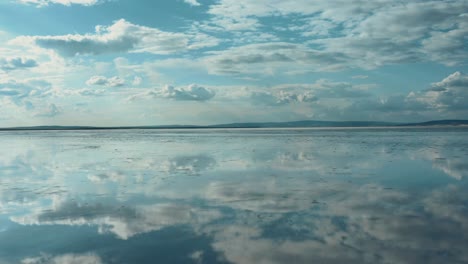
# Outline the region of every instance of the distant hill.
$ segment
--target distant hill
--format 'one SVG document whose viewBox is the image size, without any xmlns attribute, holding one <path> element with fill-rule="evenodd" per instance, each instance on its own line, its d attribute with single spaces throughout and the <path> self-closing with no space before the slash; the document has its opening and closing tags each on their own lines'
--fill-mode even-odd
<svg viewBox="0 0 468 264">
<path fill-rule="evenodd" d="M 37 130 L 99 130 L 132 129 L 189 129 L 224 128 L 285 128 L 316 127 L 398 127 L 421 126 L 425 127 L 432 126 L 453 126 L 468 125 L 468 120 L 439 120 L 417 123 L 397 123 L 387 122 L 365 121 L 325 121 L 303 120 L 304 121 L 280 122 L 262 122 L 240 123 L 219 124 L 206 126 L 186 125 L 175 125 L 153 126 L 134 126 L 112 127 L 77 126 L 43 126 L 21 127 L 0 128 L 0 131 L 14 131 Z"/>
<path fill-rule="evenodd" d="M 430 121 L 418 123 L 410 123 L 400 124 L 400 126 L 451 126 L 468 125 L 468 120 L 433 120 L 435 121 Z"/>
<path fill-rule="evenodd" d="M 221 124 L 210 126 L 216 128 L 282 128 L 305 127 L 361 127 L 384 126 L 393 126 L 398 124 L 396 123 L 384 122 L 362 121 L 321 121 L 303 120 L 305 121 L 281 122 L 270 122 L 248 123 L 241 123 Z"/>
</svg>

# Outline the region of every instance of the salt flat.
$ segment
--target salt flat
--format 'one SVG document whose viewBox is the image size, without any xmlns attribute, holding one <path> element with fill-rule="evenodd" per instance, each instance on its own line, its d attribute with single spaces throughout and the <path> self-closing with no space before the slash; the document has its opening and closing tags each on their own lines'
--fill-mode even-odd
<svg viewBox="0 0 468 264">
<path fill-rule="evenodd" d="M 0 263 L 304 263 L 459 263 L 468 262 L 468 129 L 464 128 L 340 129 L 137 130 L 93 131 L 28 131 L 0 132 Z"/>
</svg>

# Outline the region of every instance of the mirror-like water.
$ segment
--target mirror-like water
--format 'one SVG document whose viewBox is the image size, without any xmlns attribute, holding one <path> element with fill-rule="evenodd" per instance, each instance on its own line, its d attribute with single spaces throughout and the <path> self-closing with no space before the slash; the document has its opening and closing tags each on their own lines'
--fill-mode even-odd
<svg viewBox="0 0 468 264">
<path fill-rule="evenodd" d="M 288 130 L 140 130 L 93 131 L 0 132 L 0 263 L 468 263 L 468 129 L 438 129 L 430 132 L 424 129 L 390 130 L 341 129 L 333 130 L 292 129 Z"/>
</svg>

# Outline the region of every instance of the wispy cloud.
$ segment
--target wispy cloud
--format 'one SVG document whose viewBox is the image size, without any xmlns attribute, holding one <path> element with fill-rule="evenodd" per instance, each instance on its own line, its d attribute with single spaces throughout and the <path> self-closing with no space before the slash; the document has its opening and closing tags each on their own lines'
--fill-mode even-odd
<svg viewBox="0 0 468 264">
<path fill-rule="evenodd" d="M 41 109 L 37 112 L 35 114 L 36 117 L 45 117 L 49 118 L 54 117 L 61 114 L 62 112 L 62 110 L 53 103 L 52 103 L 43 109 Z"/>
<path fill-rule="evenodd" d="M 16 0 L 17 2 L 25 4 L 31 4 L 40 7 L 46 6 L 50 4 L 59 4 L 67 6 L 74 5 L 79 5 L 90 6 L 98 4 L 103 2 L 105 0 Z"/>
<path fill-rule="evenodd" d="M 304 45 L 300 44 L 281 42 L 272 43 L 252 44 L 236 47 L 221 51 L 216 51 L 212 52 L 205 59 L 211 73 L 216 74 L 265 74 L 272 75 L 282 69 L 288 68 L 288 70 L 299 68 L 303 69 L 304 66 L 312 67 L 314 71 L 335 71 L 346 67 L 347 58 L 339 52 L 325 52 L 311 49 Z"/>
<path fill-rule="evenodd" d="M 253 92 L 251 95 L 251 99 L 254 104 L 261 104 L 273 106 L 277 106 L 295 103 L 315 102 L 319 99 L 311 93 L 303 93 L 301 94 L 281 91 L 279 93 L 263 92 Z"/>
<path fill-rule="evenodd" d="M 465 51 L 464 37 L 467 33 L 467 25 L 466 18 L 460 10 L 468 10 L 468 3 L 461 1 L 422 1 L 414 0 L 404 4 L 386 0 L 366 3 L 362 2 L 322 1 L 311 2 L 306 0 L 291 1 L 262 0 L 253 2 L 246 0 L 222 0 L 211 6 L 209 11 L 214 17 L 210 22 L 221 28 L 230 30 L 262 32 L 262 27 L 267 25 L 262 23 L 262 18 L 281 17 L 286 18 L 294 14 L 299 14 L 305 17 L 306 21 L 298 26 L 292 19 L 275 29 L 298 33 L 297 37 L 308 44 L 322 54 L 336 55 L 340 54 L 348 66 L 356 66 L 364 68 L 373 68 L 388 64 L 405 63 L 430 60 L 450 65 L 459 65 L 466 61 L 468 55 Z"/>
</svg>

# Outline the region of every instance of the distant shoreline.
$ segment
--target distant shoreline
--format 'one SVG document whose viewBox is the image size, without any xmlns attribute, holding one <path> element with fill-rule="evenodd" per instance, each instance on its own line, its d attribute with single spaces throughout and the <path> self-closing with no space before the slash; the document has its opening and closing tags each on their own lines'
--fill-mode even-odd
<svg viewBox="0 0 468 264">
<path fill-rule="evenodd" d="M 305 121 L 282 122 L 248 123 L 242 123 L 222 124 L 202 126 L 190 125 L 145 126 L 133 126 L 111 127 L 77 126 L 41 126 L 19 127 L 12 127 L 0 128 L 0 131 L 73 131 L 102 130 L 190 130 L 213 129 L 289 129 L 391 129 L 414 128 L 468 128 L 468 120 L 441 120 L 417 123 L 396 123 L 384 122 L 362 121 L 313 121 L 307 120 Z"/>
</svg>

